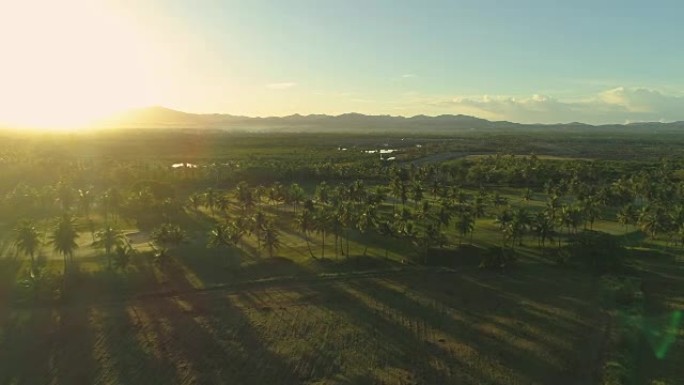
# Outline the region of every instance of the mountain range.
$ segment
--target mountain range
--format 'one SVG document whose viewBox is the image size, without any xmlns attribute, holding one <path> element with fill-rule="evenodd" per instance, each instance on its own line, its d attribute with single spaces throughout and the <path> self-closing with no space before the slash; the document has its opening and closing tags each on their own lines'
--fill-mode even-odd
<svg viewBox="0 0 684 385">
<path fill-rule="evenodd" d="M 667 123 L 653 122 L 601 125 L 593 125 L 576 122 L 553 124 L 525 124 L 506 121 L 493 121 L 465 115 L 444 115 L 434 116 L 418 115 L 410 117 L 383 115 L 368 115 L 357 113 L 347 113 L 339 115 L 329 115 L 319 114 L 303 115 L 297 114 L 280 117 L 250 117 L 225 114 L 198 114 L 179 111 L 159 106 L 126 111 L 97 122 L 96 126 L 108 128 L 145 128 L 212 129 L 250 131 L 261 131 L 274 130 L 292 132 L 315 132 L 366 131 L 430 132 L 441 133 L 454 131 L 545 130 L 612 130 L 616 129 L 629 130 L 667 131 L 684 129 L 684 121 Z"/>
</svg>

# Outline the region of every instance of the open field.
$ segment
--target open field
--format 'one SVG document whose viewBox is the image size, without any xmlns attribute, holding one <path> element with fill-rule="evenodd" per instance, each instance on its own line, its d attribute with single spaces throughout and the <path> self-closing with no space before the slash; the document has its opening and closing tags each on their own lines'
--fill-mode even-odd
<svg viewBox="0 0 684 385">
<path fill-rule="evenodd" d="M 401 137 L 325 135 L 315 136 L 201 133 L 191 131 L 172 133 L 142 132 L 11 138 L 13 146 L 2 149 L 0 251 L 0 384 L 230 384 L 679 384 L 684 376 L 684 330 L 680 324 L 684 307 L 684 249 L 680 243 L 681 159 L 657 160 L 667 146 L 629 135 L 620 144 L 605 146 L 599 138 L 532 139 L 517 154 L 538 154 L 512 157 L 495 150 L 509 145 L 510 136 Z M 131 245 L 130 260 L 122 265 L 101 244 L 104 229 L 119 238 L 111 245 Z M 18 247 L 16 228 L 33 229 L 37 240 L 32 264 L 27 247 Z M 61 252 L 55 239 L 58 226 L 72 227 L 74 247 Z M 364 150 L 397 149 L 391 162 Z M 165 224 L 180 237 L 166 240 L 158 234 Z M 628 206 L 639 211 L 618 219 Z M 171 168 L 180 161 L 199 166 Z M 311 226 L 301 225 L 306 214 Z"/>
</svg>

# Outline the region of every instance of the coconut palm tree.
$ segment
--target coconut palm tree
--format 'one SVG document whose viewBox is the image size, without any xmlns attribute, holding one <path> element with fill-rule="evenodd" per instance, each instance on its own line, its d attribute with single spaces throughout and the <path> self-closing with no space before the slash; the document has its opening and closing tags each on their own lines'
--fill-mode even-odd
<svg viewBox="0 0 684 385">
<path fill-rule="evenodd" d="M 642 209 L 639 215 L 638 223 L 643 232 L 648 234 L 651 239 L 656 239 L 657 235 L 669 227 L 669 217 L 662 206 L 649 205 Z"/>
<path fill-rule="evenodd" d="M 280 248 L 280 234 L 275 226 L 274 222 L 269 220 L 264 227 L 262 234 L 263 234 L 263 239 L 264 247 L 269 251 L 269 257 L 273 257 L 274 251 Z"/>
<path fill-rule="evenodd" d="M 190 195 L 188 199 L 191 206 L 194 211 L 199 211 L 200 206 L 204 205 L 204 197 L 202 194 L 198 193 L 194 193 Z"/>
<path fill-rule="evenodd" d="M 309 237 L 309 233 L 315 228 L 314 221 L 315 219 L 312 210 L 302 210 L 296 217 L 296 224 L 298 228 L 304 235 L 308 250 L 312 258 L 315 258 L 311 248 Z"/>
<path fill-rule="evenodd" d="M 283 185 L 279 182 L 275 182 L 268 190 L 267 194 L 270 201 L 277 206 L 284 200 L 284 189 Z"/>
<path fill-rule="evenodd" d="M 91 191 L 87 189 L 78 189 L 77 194 L 78 192 L 78 205 L 81 212 L 86 218 L 90 222 L 90 212 L 93 202 Z"/>
<path fill-rule="evenodd" d="M 513 242 L 517 239 L 519 240 L 519 244 L 522 245 L 524 235 L 527 230 L 530 226 L 531 222 L 530 216 L 526 208 L 521 207 L 514 211 L 513 219 L 511 225 L 511 234 Z"/>
<path fill-rule="evenodd" d="M 118 246 L 124 244 L 125 240 L 125 236 L 120 230 L 112 228 L 111 226 L 108 226 L 103 229 L 95 233 L 95 240 L 92 246 L 104 249 L 108 264 L 108 268 L 111 269 L 112 267 L 112 251 Z"/>
<path fill-rule="evenodd" d="M 463 239 L 467 234 L 471 234 L 471 238 L 474 230 L 475 224 L 475 220 L 472 214 L 468 211 L 463 211 L 459 216 L 456 224 L 459 234 L 461 235 L 459 239 L 459 244 L 462 244 Z"/>
<path fill-rule="evenodd" d="M 554 219 L 545 213 L 541 212 L 536 215 L 532 226 L 534 233 L 538 236 L 540 244 L 543 252 L 545 249 L 545 244 L 546 240 L 552 241 L 554 233 Z"/>
<path fill-rule="evenodd" d="M 69 211 L 72 205 L 73 205 L 75 193 L 72 187 L 68 183 L 64 181 L 59 181 L 55 189 L 57 197 L 61 204 L 62 211 Z"/>
<path fill-rule="evenodd" d="M 292 183 L 288 190 L 288 197 L 293 206 L 293 210 L 296 215 L 298 206 L 303 202 L 306 197 L 306 195 L 302 187 L 296 183 Z"/>
<path fill-rule="evenodd" d="M 73 253 L 78 247 L 76 240 L 78 237 L 78 232 L 76 227 L 75 220 L 71 215 L 65 213 L 61 216 L 53 229 L 49 240 L 54 250 L 63 256 L 64 260 L 64 274 L 66 275 L 68 268 L 68 262 L 73 262 Z"/>
<path fill-rule="evenodd" d="M 444 235 L 438 228 L 435 224 L 431 223 L 427 223 L 422 233 L 418 236 L 412 237 L 417 245 L 422 248 L 423 254 L 423 258 L 424 264 L 427 264 L 428 260 L 429 249 L 434 246 L 441 247 L 445 244 L 445 239 Z"/>
<path fill-rule="evenodd" d="M 317 210 L 314 214 L 314 228 L 321 236 L 322 243 L 321 250 L 321 258 L 325 258 L 325 242 L 326 236 L 331 227 L 332 216 L 329 208 L 323 206 Z"/>
<path fill-rule="evenodd" d="M 382 235 L 386 237 L 392 238 L 397 236 L 397 231 L 395 231 L 395 228 L 390 220 L 380 220 L 377 226 L 377 231 Z M 384 242 L 385 258 L 388 258 L 388 246 L 389 242 Z"/>
<path fill-rule="evenodd" d="M 618 223 L 624 226 L 626 231 L 629 225 L 635 225 L 638 218 L 638 213 L 633 204 L 628 203 L 619 210 L 616 215 Z"/>
<path fill-rule="evenodd" d="M 29 273 L 33 278 L 35 267 L 35 255 L 39 250 L 41 242 L 40 241 L 40 234 L 34 223 L 28 220 L 23 220 L 19 224 L 15 229 L 15 245 L 18 250 L 26 255 L 30 258 L 30 269 Z"/>
<path fill-rule="evenodd" d="M 213 247 L 237 247 L 243 234 L 243 232 L 235 221 L 230 223 L 222 224 L 217 224 L 210 230 L 208 240 L 208 246 Z"/>
<path fill-rule="evenodd" d="M 155 257 L 157 262 L 164 264 L 168 259 L 168 252 L 170 248 L 177 245 L 186 240 L 187 237 L 185 233 L 177 224 L 165 223 L 153 230 L 151 237 L 153 249 L 156 249 L 156 253 Z"/>
<path fill-rule="evenodd" d="M 213 188 L 208 188 L 205 192 L 203 201 L 206 207 L 211 211 L 212 215 L 213 215 L 215 211 L 216 205 L 217 194 Z"/>
<path fill-rule="evenodd" d="M 376 228 L 378 219 L 375 205 L 366 205 L 362 210 L 359 215 L 357 220 L 356 227 L 364 236 L 372 229 Z M 368 247 L 368 242 L 364 242 L 364 250 L 363 255 L 366 256 Z"/>
<path fill-rule="evenodd" d="M 496 217 L 496 221 L 500 230 L 502 234 L 502 243 L 504 247 L 506 247 L 509 236 L 511 224 L 513 220 L 513 214 L 510 208 L 505 208 L 499 212 Z"/>
<path fill-rule="evenodd" d="M 216 208 L 223 214 L 226 219 L 228 218 L 228 212 L 230 205 L 230 201 L 228 196 L 224 194 L 221 194 L 217 196 L 216 201 Z"/>
<path fill-rule="evenodd" d="M 410 192 L 411 194 L 411 198 L 414 200 L 414 204 L 417 206 L 419 202 L 423 199 L 423 189 L 424 191 L 422 184 L 419 180 L 414 180 L 412 184 L 411 183 L 411 188 Z"/>
<path fill-rule="evenodd" d="M 108 225 L 110 215 L 115 214 L 119 214 L 123 203 L 123 198 L 121 194 L 118 189 L 114 188 L 108 188 L 100 197 L 100 204 L 103 210 L 105 221 Z"/>
<path fill-rule="evenodd" d="M 242 181 L 237 184 L 235 194 L 237 200 L 241 207 L 242 207 L 243 213 L 247 213 L 251 211 L 254 207 L 256 203 L 254 193 L 247 183 Z"/>
<path fill-rule="evenodd" d="M 124 243 L 116 246 L 113 258 L 113 264 L 115 269 L 121 270 L 125 270 L 129 265 L 133 255 L 135 255 L 135 250 L 128 242 L 124 242 Z"/>
</svg>

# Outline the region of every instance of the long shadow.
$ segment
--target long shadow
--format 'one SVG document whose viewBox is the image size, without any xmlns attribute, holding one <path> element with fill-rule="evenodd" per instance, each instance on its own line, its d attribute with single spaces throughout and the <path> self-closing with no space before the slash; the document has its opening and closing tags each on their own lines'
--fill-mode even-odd
<svg viewBox="0 0 684 385">
<path fill-rule="evenodd" d="M 553 375 L 558 370 L 538 352 L 531 352 L 501 339 L 500 333 L 520 339 L 524 346 L 530 343 L 547 351 L 551 349 L 561 349 L 557 346 L 548 346 L 548 343 L 529 333 L 525 333 L 514 325 L 494 321 L 493 319 L 499 312 L 494 308 L 491 314 L 463 314 L 453 307 L 428 306 L 413 299 L 396 290 L 380 284 L 373 280 L 354 283 L 354 288 L 364 293 L 369 297 L 409 319 L 418 320 L 425 323 L 429 328 L 443 332 L 451 338 L 485 353 L 482 358 L 487 361 L 487 371 L 501 371 L 501 375 L 505 373 L 503 367 L 515 372 L 507 374 L 513 376 L 520 380 L 527 379 L 539 383 L 548 383 L 549 375 Z M 512 308 L 516 306 L 516 302 L 497 297 L 501 308 Z M 491 334 L 477 328 L 484 325 L 492 325 L 497 330 L 497 334 Z M 461 320 L 450 318 L 447 313 L 459 313 Z M 530 320 L 530 315 L 525 315 L 525 321 L 538 325 L 539 320 Z M 552 325 L 543 325 L 542 329 Z M 420 333 L 420 328 L 415 331 Z"/>
<path fill-rule="evenodd" d="M 473 325 L 488 324 L 505 333 L 537 345 L 546 350 L 557 353 L 567 361 L 567 368 L 560 374 L 552 364 L 541 362 L 544 358 L 518 351 L 514 346 L 507 347 L 496 341 L 492 341 L 490 345 L 491 351 L 508 352 L 508 358 L 523 358 L 535 368 L 534 362 L 540 361 L 544 372 L 549 376 L 572 377 L 573 367 L 581 365 L 583 353 L 574 352 L 580 346 L 591 345 L 591 338 L 599 332 L 601 325 L 591 323 L 600 313 L 591 300 L 586 302 L 585 291 L 575 293 L 567 291 L 566 283 L 531 279 L 526 288 L 518 285 L 524 285 L 499 278 L 493 280 L 481 279 L 491 284 L 481 284 L 476 280 L 460 276 L 453 286 L 440 281 L 438 277 L 418 278 L 397 277 L 385 277 L 388 282 L 401 287 L 408 287 L 422 298 L 427 298 L 437 302 L 439 307 L 447 307 L 458 313 Z M 548 305 L 561 311 L 570 311 L 581 316 L 569 318 L 556 312 L 545 309 Z M 429 309 L 416 308 L 412 311 L 418 316 L 431 313 Z M 487 339 L 478 338 L 470 343 L 485 346 Z M 540 339 L 533 330 L 543 331 L 549 336 L 545 339 Z M 457 335 L 463 331 L 457 328 L 450 331 Z M 545 288 L 544 294 L 538 294 L 540 286 Z M 396 304 L 399 308 L 406 306 L 402 302 Z M 455 324 L 447 322 L 447 330 Z M 559 344 L 570 344 L 570 348 L 563 347 Z M 429 321 L 439 317 L 424 317 Z M 444 324 L 437 324 L 434 326 L 445 328 Z M 511 363 L 511 367 L 522 366 Z M 501 322 L 502 318 L 512 320 Z M 531 326 L 531 332 L 524 329 Z M 572 294 L 579 297 L 567 297 Z M 547 378 L 541 382 L 551 381 Z M 559 338 L 568 341 L 563 343 Z M 558 296 L 559 292 L 565 296 Z M 591 287 L 587 289 L 591 293 Z"/>
<path fill-rule="evenodd" d="M 98 316 L 93 322 L 97 325 L 100 332 L 99 339 L 100 348 L 104 353 L 106 364 L 107 372 L 101 374 L 100 379 L 103 382 L 127 384 L 169 384 L 178 382 L 171 363 L 163 357 L 157 356 L 153 350 L 156 342 L 150 334 L 143 332 L 142 328 L 149 327 L 158 331 L 157 325 L 145 325 L 140 316 L 140 311 L 136 305 L 125 301 L 119 300 L 104 305 L 98 308 Z M 155 321 L 153 317 L 150 323 Z"/>
<path fill-rule="evenodd" d="M 379 367 L 387 369 L 402 369 L 409 374 L 408 383 L 446 384 L 451 383 L 481 383 L 488 374 L 475 372 L 465 363 L 448 354 L 445 349 L 432 342 L 416 336 L 406 325 L 387 319 L 380 310 L 371 307 L 334 283 L 324 283 L 308 286 L 309 292 L 305 292 L 310 304 L 342 317 L 342 322 L 348 323 L 361 330 L 363 337 L 375 352 L 380 354 Z M 334 354 L 323 361 L 329 365 L 335 362 Z M 318 351 L 317 354 L 325 357 L 326 351 Z M 487 379 L 488 383 L 497 384 L 493 379 Z M 372 368 L 361 368 L 366 372 Z M 362 377 L 368 373 L 361 372 Z M 339 370 L 348 369 L 343 366 Z"/>
<path fill-rule="evenodd" d="M 51 382 L 53 365 L 51 360 L 55 352 L 53 351 L 56 337 L 54 333 L 56 326 L 51 309 L 40 308 L 36 309 L 26 309 L 8 310 L 2 318 L 0 329 L 0 384 L 45 384 Z"/>
<path fill-rule="evenodd" d="M 248 317 L 226 297 L 216 293 L 191 293 L 178 297 L 166 297 L 146 301 L 141 307 L 150 319 L 158 320 L 159 325 L 153 325 L 153 334 L 161 336 L 165 346 L 161 355 L 175 365 L 177 374 L 198 383 L 230 383 L 253 384 L 280 383 L 287 384 L 300 382 L 292 376 L 292 371 L 282 359 L 268 349 Z M 190 282 L 178 285 L 191 286 Z"/>
</svg>

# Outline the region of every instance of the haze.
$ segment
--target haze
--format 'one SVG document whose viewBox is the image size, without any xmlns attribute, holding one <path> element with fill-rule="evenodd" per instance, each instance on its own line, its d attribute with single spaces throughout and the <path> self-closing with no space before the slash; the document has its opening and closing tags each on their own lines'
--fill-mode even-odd
<svg viewBox="0 0 684 385">
<path fill-rule="evenodd" d="M 210 1 L 150 0 L 131 2 L 111 0 L 75 0 L 55 1 L 27 0 L 0 4 L 0 43 L 3 53 L 0 67 L 0 122 L 11 125 L 53 127 L 82 126 L 97 118 L 131 108 L 158 105 L 194 113 L 226 113 L 251 116 L 265 116 L 314 113 L 337 114 L 351 111 L 369 114 L 413 115 L 466 114 L 492 120 L 550 123 L 554 122 L 621 123 L 635 121 L 684 121 L 684 87 L 679 77 L 684 56 L 678 48 L 683 31 L 678 16 L 683 12 L 681 2 L 593 1 L 554 2 L 434 1 L 427 2 L 393 1 Z"/>
</svg>

